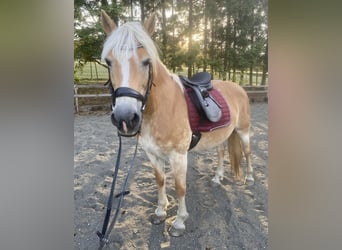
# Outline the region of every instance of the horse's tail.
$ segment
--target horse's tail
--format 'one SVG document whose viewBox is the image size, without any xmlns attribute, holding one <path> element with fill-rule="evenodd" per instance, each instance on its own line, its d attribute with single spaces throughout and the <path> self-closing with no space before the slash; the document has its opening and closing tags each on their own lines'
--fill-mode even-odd
<svg viewBox="0 0 342 250">
<path fill-rule="evenodd" d="M 234 173 L 237 178 L 240 176 L 240 169 L 242 158 L 242 152 L 243 154 L 242 148 L 241 141 L 239 136 L 236 131 L 237 130 L 234 130 L 228 139 L 228 148 L 230 161 L 231 167 Z"/>
</svg>

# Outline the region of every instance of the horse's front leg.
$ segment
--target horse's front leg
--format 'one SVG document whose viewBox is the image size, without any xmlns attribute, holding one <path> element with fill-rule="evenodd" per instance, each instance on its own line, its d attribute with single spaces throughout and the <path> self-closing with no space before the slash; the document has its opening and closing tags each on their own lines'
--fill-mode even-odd
<svg viewBox="0 0 342 250">
<path fill-rule="evenodd" d="M 187 153 L 183 154 L 177 153 L 172 153 L 170 157 L 170 162 L 175 180 L 175 188 L 176 194 L 178 201 L 178 209 L 176 218 L 171 227 L 170 232 L 171 236 L 181 236 L 185 230 L 185 226 L 184 222 L 188 217 L 189 215 L 186 208 L 185 198 L 186 188 L 186 184 L 187 162 Z"/>
<path fill-rule="evenodd" d="M 154 169 L 155 179 L 156 177 L 156 182 L 158 190 L 158 205 L 154 213 L 151 218 L 151 222 L 154 224 L 159 224 L 165 221 L 167 214 L 166 210 L 169 203 L 167 198 L 166 191 L 166 185 L 165 166 L 165 162 L 161 159 L 147 152 L 146 152 L 151 162 Z"/>
</svg>

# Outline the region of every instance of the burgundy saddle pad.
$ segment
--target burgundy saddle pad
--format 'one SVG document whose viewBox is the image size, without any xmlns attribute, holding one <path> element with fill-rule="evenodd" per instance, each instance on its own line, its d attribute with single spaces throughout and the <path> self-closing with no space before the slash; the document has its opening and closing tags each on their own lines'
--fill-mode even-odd
<svg viewBox="0 0 342 250">
<path fill-rule="evenodd" d="M 191 128 L 193 132 L 205 132 L 212 131 L 216 129 L 224 127 L 229 125 L 230 121 L 230 111 L 228 105 L 222 95 L 217 89 L 213 88 L 209 93 L 216 101 L 221 107 L 222 115 L 221 119 L 217 122 L 212 122 L 207 119 L 205 115 L 200 113 L 196 108 L 192 101 L 189 93 L 194 90 L 190 88 L 185 88 L 185 98 L 187 103 L 188 109 L 188 114 Z"/>
</svg>

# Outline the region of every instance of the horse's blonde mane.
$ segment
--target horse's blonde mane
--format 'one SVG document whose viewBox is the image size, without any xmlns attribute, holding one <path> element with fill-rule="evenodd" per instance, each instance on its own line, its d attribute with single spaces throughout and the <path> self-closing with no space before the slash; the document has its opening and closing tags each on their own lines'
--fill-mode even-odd
<svg viewBox="0 0 342 250">
<path fill-rule="evenodd" d="M 131 57 L 136 55 L 136 50 L 138 46 L 143 46 L 149 55 L 153 66 L 155 66 L 159 58 L 158 52 L 156 46 L 151 38 L 146 32 L 141 24 L 137 22 L 128 22 L 119 27 L 112 32 L 107 38 L 104 44 L 101 56 L 101 59 L 104 60 L 108 53 L 112 51 L 113 55 L 120 61 Z"/>
<path fill-rule="evenodd" d="M 158 51 L 152 39 L 146 32 L 141 24 L 137 22 L 128 22 L 119 27 L 112 32 L 107 38 L 104 44 L 101 56 L 101 59 L 104 60 L 108 53 L 112 51 L 114 57 L 119 61 L 128 60 L 126 59 L 136 55 L 136 48 L 141 45 L 146 50 L 150 57 L 151 62 L 154 70 L 154 74 L 157 74 L 156 70 L 156 66 L 158 62 L 160 62 Z M 164 64 L 160 63 L 171 76 L 183 92 L 184 91 L 183 86 L 179 78 L 176 74 L 171 74 Z"/>
<path fill-rule="evenodd" d="M 183 84 L 182 84 L 180 79 L 178 75 L 174 74 L 171 74 L 171 78 L 175 81 L 180 88 L 183 93 L 184 93 L 184 88 Z"/>
</svg>

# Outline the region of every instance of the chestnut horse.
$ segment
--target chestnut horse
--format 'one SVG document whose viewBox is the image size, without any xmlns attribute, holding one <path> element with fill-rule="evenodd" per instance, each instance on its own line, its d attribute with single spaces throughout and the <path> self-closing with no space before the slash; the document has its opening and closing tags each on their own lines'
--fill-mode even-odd
<svg viewBox="0 0 342 250">
<path fill-rule="evenodd" d="M 155 14 L 145 21 L 143 25 L 137 22 L 129 22 L 118 27 L 103 10 L 101 16 L 102 25 L 107 37 L 103 47 L 102 60 L 106 61 L 109 67 L 115 98 L 112 109 L 112 121 L 122 136 L 140 136 L 139 140 L 153 166 L 158 190 L 158 204 L 151 222 L 157 224 L 166 220 L 168 203 L 165 185 L 165 162 L 169 161 L 175 181 L 175 189 L 178 202 L 178 208 L 177 215 L 170 229 L 170 235 L 175 236 L 182 235 L 185 229 L 185 221 L 189 215 L 186 208 L 185 196 L 186 190 L 187 156 L 192 136 L 192 132 L 189 122 L 187 105 L 184 95 L 184 89 L 178 76 L 171 74 L 160 60 L 157 50 L 151 38 L 155 27 Z M 240 176 L 240 168 L 243 152 L 246 160 L 245 183 L 254 183 L 253 171 L 250 161 L 250 113 L 249 100 L 247 94 L 238 84 L 228 81 L 212 80 L 213 86 L 222 94 L 230 109 L 230 122 L 227 126 L 208 132 L 203 132 L 200 141 L 191 151 L 205 150 L 210 148 L 217 147 L 218 153 L 218 166 L 213 181 L 219 183 L 223 176 L 224 143 L 228 140 L 228 148 L 231 166 L 236 178 Z"/>
</svg>

